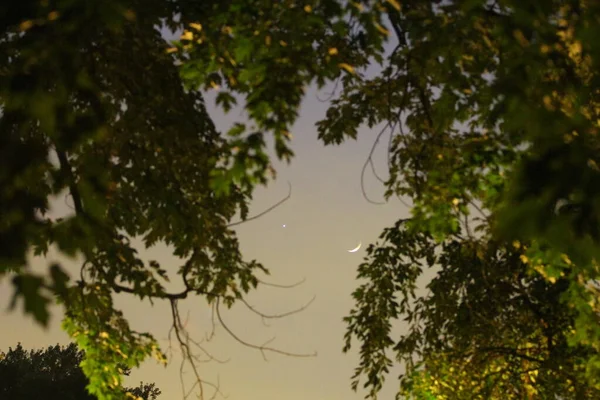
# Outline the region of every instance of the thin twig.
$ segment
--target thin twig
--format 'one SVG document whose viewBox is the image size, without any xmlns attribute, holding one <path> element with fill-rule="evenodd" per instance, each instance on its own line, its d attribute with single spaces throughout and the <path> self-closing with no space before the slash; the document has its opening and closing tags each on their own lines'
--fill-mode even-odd
<svg viewBox="0 0 600 400">
<path fill-rule="evenodd" d="M 485 220 L 489 222 L 489 215 L 486 215 L 482 209 L 473 201 L 469 201 L 469 204 L 475 208 Z"/>
<path fill-rule="evenodd" d="M 221 392 L 219 386 L 207 381 L 201 379 L 195 362 L 208 361 L 214 360 L 219 362 L 196 342 L 193 342 L 207 354 L 210 358 L 209 360 L 200 360 L 192 354 L 189 344 L 191 340 L 181 321 L 177 305 L 177 299 L 170 299 L 173 323 L 169 333 L 169 339 L 172 332 L 175 332 L 175 335 L 179 343 L 182 354 L 182 362 L 180 366 L 180 378 L 182 386 L 183 398 L 187 399 L 191 394 L 197 385 L 199 389 L 199 399 L 204 400 L 204 386 L 205 384 L 213 388 L 214 392 L 209 400 L 213 400 L 219 393 L 222 397 L 226 397 Z M 186 393 L 183 377 L 186 360 L 192 369 L 196 379 L 194 384 Z"/>
<path fill-rule="evenodd" d="M 292 187 L 290 182 L 288 182 L 288 189 L 289 187 L 288 193 L 285 197 L 276 203 L 265 210 L 255 215 L 242 220 L 231 223 L 226 226 L 229 227 L 236 226 L 259 218 L 272 211 L 290 199 L 292 192 Z"/>
<path fill-rule="evenodd" d="M 360 179 L 361 189 L 363 196 L 369 203 L 379 205 L 383 205 L 387 202 L 381 202 L 375 201 L 370 199 L 366 192 L 364 181 L 365 173 L 368 166 L 369 166 L 370 164 L 375 176 L 379 179 L 379 177 L 374 167 L 373 162 L 373 155 L 381 137 L 387 130 L 390 126 L 393 130 L 393 126 L 389 120 L 377 135 L 375 140 L 370 150 L 367 158 L 361 170 L 361 177 Z M 380 179 L 383 183 L 384 181 Z"/>
<path fill-rule="evenodd" d="M 256 314 L 261 317 L 264 325 L 269 326 L 265 323 L 265 319 L 278 319 L 286 317 L 292 315 L 296 314 L 304 310 L 313 303 L 317 296 L 313 296 L 313 298 L 301 307 L 294 309 L 290 311 L 278 314 L 267 314 L 260 311 L 255 308 L 251 305 L 244 299 L 240 299 L 245 306 L 250 310 Z"/>
<path fill-rule="evenodd" d="M 306 278 L 302 278 L 301 280 L 295 283 L 287 285 L 282 284 L 278 284 L 267 282 L 260 280 L 258 280 L 259 283 L 263 285 L 268 286 L 279 288 L 283 288 L 285 289 L 297 287 L 306 281 Z"/>
<path fill-rule="evenodd" d="M 215 317 L 216 311 L 215 313 L 216 302 L 213 302 L 211 309 L 211 330 L 210 334 L 206 335 L 206 341 L 210 341 L 214 338 L 216 329 Z"/>
<path fill-rule="evenodd" d="M 319 98 L 318 92 L 315 97 L 316 97 L 318 101 L 323 103 L 326 102 L 330 101 L 335 95 L 337 91 L 338 86 L 341 78 L 339 76 L 334 82 L 334 87 L 333 87 L 331 92 L 330 93 L 326 93 L 327 97 L 328 98 L 323 99 Z"/>
<path fill-rule="evenodd" d="M 262 356 L 265 361 L 268 361 L 266 357 L 265 352 L 271 352 L 288 356 L 295 357 L 313 357 L 317 355 L 316 352 L 312 354 L 294 353 L 283 351 L 275 348 L 264 346 L 273 340 L 274 338 L 269 340 L 262 345 L 256 345 L 248 342 L 242 339 L 233 332 L 227 325 L 224 321 L 221 315 L 219 307 L 219 299 L 217 299 L 215 308 L 217 317 L 219 321 L 222 326 L 230 336 L 240 343 L 248 347 L 256 349 L 260 351 Z"/>
</svg>

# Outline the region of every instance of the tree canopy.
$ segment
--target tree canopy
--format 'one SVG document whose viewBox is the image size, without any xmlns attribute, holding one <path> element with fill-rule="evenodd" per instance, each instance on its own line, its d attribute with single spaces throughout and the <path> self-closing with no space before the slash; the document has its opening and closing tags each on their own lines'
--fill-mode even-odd
<svg viewBox="0 0 600 400">
<path fill-rule="evenodd" d="M 90 378 L 90 391 L 102 398 L 111 398 L 120 384 L 118 366 L 134 367 L 150 353 L 163 360 L 157 344 L 149 334 L 134 332 L 111 301 L 117 291 L 171 302 L 177 327 L 177 300 L 193 294 L 205 297 L 218 312 L 219 305 L 229 306 L 260 283 L 257 272 L 268 272 L 260 263 L 243 259 L 230 224 L 238 211 L 246 219 L 253 187 L 266 182 L 273 171 L 266 147 L 266 135 L 273 136 L 278 158 L 291 160 L 291 128 L 308 84 L 340 84 L 324 119 L 317 124 L 320 139 L 328 146 L 356 138 L 359 126 L 384 127 L 374 139 L 375 145 L 388 133 L 388 176 L 381 178 L 388 197 L 410 202 L 411 217 L 390 225 L 359 267 L 360 286 L 354 293 L 356 304 L 347 319 L 346 351 L 358 339 L 361 358 L 352 386 L 365 377 L 368 396 L 375 398 L 394 359 L 404 366 L 399 394 L 415 398 L 597 397 L 600 336 L 598 316 L 598 127 L 599 4 L 585 0 L 511 1 L 324 0 L 138 1 L 34 1 L 0 6 L 1 198 L 0 252 L 2 273 L 15 276 L 16 296 L 41 323 L 47 320 L 46 303 L 56 295 L 66 311 L 65 329 L 87 353 L 82 369 Z M 27 251 L 44 254 L 52 244 L 67 254 L 84 255 L 80 280 L 72 283 L 59 265 L 50 266 L 48 276 L 36 276 L 25 268 Z M 218 89 L 217 103 L 226 110 L 242 99 L 250 119 L 235 125 L 224 138 L 216 131 L 205 110 L 200 90 Z M 143 263 L 130 241 L 141 236 L 147 246 L 164 241 L 184 260 L 175 275 L 156 263 Z M 75 212 L 58 220 L 46 217 L 50 197 L 68 192 Z M 167 44 L 158 30 L 163 24 L 183 32 L 179 41 Z M 184 289 L 169 293 L 163 279 L 177 275 Z M 425 270 L 434 272 L 424 294 L 415 291 Z M 395 320 L 409 323 L 406 334 L 391 329 Z M 367 67 L 381 65 L 380 74 Z"/>
<path fill-rule="evenodd" d="M 150 355 L 165 363 L 165 358 L 153 337 L 148 332 L 136 332 L 113 302 L 116 292 L 171 302 L 174 328 L 187 360 L 193 360 L 178 316 L 177 301 L 194 294 L 205 298 L 218 315 L 220 307 L 228 307 L 259 283 L 256 273 L 268 271 L 258 262 L 242 258 L 235 233 L 229 225 L 237 214 L 246 219 L 251 190 L 232 183 L 217 196 L 211 186 L 211 177 L 231 152 L 231 146 L 220 136 L 207 114 L 200 91 L 183 85 L 174 56 L 167 51 L 170 46 L 160 31 L 165 24 L 176 29 L 188 21 L 204 20 L 228 11 L 219 9 L 221 2 L 169 1 L 26 1 L 1 3 L 0 8 L 0 183 L 0 275 L 12 278 L 16 289 L 12 304 L 22 300 L 25 310 L 43 324 L 48 324 L 48 304 L 56 298 L 66 312 L 63 327 L 86 353 L 81 367 L 90 380 L 88 390 L 102 399 L 118 398 L 122 378 L 120 367 L 134 368 Z M 67 271 L 61 264 L 50 265 L 45 274 L 36 274 L 26 266 L 29 254 L 44 256 L 51 247 L 84 260 L 80 271 Z M 161 266 L 157 261 L 144 262 L 133 241 L 140 238 L 146 247 L 166 243 L 182 261 L 180 265 Z M 65 197 L 73 211 L 61 216 L 51 212 L 52 200 Z M 167 289 L 169 278 L 173 281 L 174 290 Z"/>
<path fill-rule="evenodd" d="M 86 388 L 89 380 L 84 374 L 79 365 L 83 358 L 83 352 L 77 349 L 76 344 L 72 343 L 67 346 L 51 346 L 42 350 L 34 350 L 26 351 L 19 343 L 14 349 L 10 348 L 6 353 L 0 351 L 0 395 L 7 400 L 36 399 L 59 400 L 92 400 L 98 398 L 89 394 Z M 141 400 L 156 400 L 161 393 L 154 383 L 150 384 L 141 383 L 138 387 L 125 389 L 131 399 Z M 129 375 L 129 370 L 123 370 L 123 375 Z"/>
<path fill-rule="evenodd" d="M 302 48 L 292 28 L 277 24 L 276 35 L 257 28 L 254 38 L 270 48 L 265 59 L 260 51 L 235 53 L 237 41 L 245 43 L 245 31 L 235 24 L 237 14 L 231 14 L 232 30 L 214 40 L 211 29 L 190 25 L 177 50 L 185 53 L 183 75 L 187 82 L 224 84 L 228 90 L 246 97 L 251 117 L 266 131 L 253 102 L 272 82 L 289 91 L 302 90 L 305 65 L 319 65 L 311 80 L 340 80 L 339 91 L 330 104 L 326 118 L 316 125 L 324 144 L 337 144 L 356 137 L 359 126 L 384 127 L 374 139 L 374 146 L 388 133 L 388 177 L 376 176 L 385 184 L 387 198 L 397 197 L 410 202 L 411 218 L 401 220 L 382 233 L 381 242 L 371 246 L 357 277 L 366 280 L 355 292 L 356 307 L 349 314 L 345 351 L 356 338 L 360 343 L 361 360 L 352 383 L 356 389 L 363 376 L 369 397 L 375 397 L 392 362 L 392 356 L 404 366 L 399 395 L 418 398 L 517 398 L 528 397 L 595 398 L 600 387 L 596 376 L 599 367 L 598 264 L 597 137 L 599 124 L 597 68 L 600 9 L 594 1 L 487 1 L 338 2 L 338 13 L 308 48 Z M 435 273 L 424 295 L 416 295 L 415 288 L 425 269 Z M 268 103 L 274 119 L 296 104 L 291 97 L 285 105 L 269 99 Z M 308 17 L 327 9 L 328 2 L 315 2 L 304 8 Z M 204 70 L 213 75 L 186 75 L 192 65 L 212 66 Z M 393 333 L 392 321 L 408 321 L 408 333 Z M 335 58 L 342 76 L 320 61 Z M 383 72 L 374 74 L 367 67 L 380 63 Z M 298 69 L 277 68 L 290 60 Z M 297 48 L 302 50 L 302 63 L 293 59 Z M 256 76 L 256 87 L 247 87 L 248 78 Z M 246 148 L 240 143 L 241 160 L 246 160 Z M 217 56 L 216 67 L 205 60 Z M 387 37 L 390 51 L 380 44 Z M 261 73 L 277 67 L 276 74 Z M 348 30 L 336 30 L 338 22 Z"/>
<path fill-rule="evenodd" d="M 599 125 L 597 100 L 599 49 L 595 38 L 600 32 L 598 4 L 586 1 L 512 1 L 428 2 L 404 1 L 397 12 L 388 14 L 391 31 L 396 35 L 397 45 L 385 60 L 383 73 L 374 77 L 364 75 L 344 87 L 318 128 L 325 143 L 336 143 L 355 135 L 360 124 L 385 124 L 389 133 L 389 177 L 385 182 L 387 198 L 398 196 L 411 203 L 411 219 L 401 220 L 383 232 L 379 242 L 371 246 L 357 277 L 365 280 L 354 293 L 356 304 L 347 319 L 346 351 L 356 338 L 360 344 L 361 361 L 354 377 L 355 388 L 364 376 L 369 396 L 374 398 L 394 358 L 404 366 L 399 394 L 409 398 L 596 398 L 599 394 L 598 256 L 597 137 Z M 420 278 L 427 269 L 434 275 L 423 294 L 415 292 Z M 392 322 L 403 321 L 408 325 L 406 333 L 393 331 Z"/>
</svg>

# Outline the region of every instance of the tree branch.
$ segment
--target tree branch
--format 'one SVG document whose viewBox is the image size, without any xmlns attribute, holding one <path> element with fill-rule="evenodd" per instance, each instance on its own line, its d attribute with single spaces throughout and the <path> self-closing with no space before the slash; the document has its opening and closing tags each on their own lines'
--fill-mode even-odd
<svg viewBox="0 0 600 400">
<path fill-rule="evenodd" d="M 256 345 L 248 342 L 242 339 L 233 332 L 224 321 L 221 315 L 219 307 L 219 299 L 217 299 L 215 309 L 217 318 L 223 327 L 230 336 L 240 343 L 247 347 L 256 349 L 260 351 L 265 361 L 268 361 L 266 357 L 265 352 L 271 352 L 293 357 L 313 357 L 317 355 L 316 351 L 314 354 L 307 354 L 293 353 L 284 351 L 274 348 L 265 346 L 274 340 L 274 338 L 270 339 L 262 345 Z"/>
<path fill-rule="evenodd" d="M 78 215 L 83 215 L 84 211 L 82 202 L 81 198 L 70 163 L 69 162 L 67 153 L 65 151 L 59 150 L 57 146 L 55 146 L 55 150 L 57 154 L 59 161 L 60 169 L 66 177 L 68 181 L 69 190 L 71 194 L 73 201 L 75 210 Z"/>
<path fill-rule="evenodd" d="M 289 187 L 288 193 L 285 197 L 276 203 L 260 213 L 248 218 L 228 224 L 227 227 L 236 226 L 259 218 L 263 216 L 272 211 L 290 199 L 292 192 L 292 187 L 290 182 L 288 182 L 288 189 Z"/>
</svg>

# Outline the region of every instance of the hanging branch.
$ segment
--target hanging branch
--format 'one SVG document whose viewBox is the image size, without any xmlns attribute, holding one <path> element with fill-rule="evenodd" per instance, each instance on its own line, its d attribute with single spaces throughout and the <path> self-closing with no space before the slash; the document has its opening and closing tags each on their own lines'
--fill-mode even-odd
<svg viewBox="0 0 600 400">
<path fill-rule="evenodd" d="M 288 194 L 282 199 L 276 203 L 265 210 L 255 215 L 242 220 L 231 223 L 226 226 L 228 227 L 236 226 L 250 221 L 255 220 L 263 216 L 277 208 L 290 199 L 292 192 L 292 187 L 290 182 L 288 180 Z"/>
<path fill-rule="evenodd" d="M 244 346 L 256 349 L 260 351 L 262 356 L 265 361 L 269 361 L 266 357 L 266 352 L 270 352 L 288 356 L 293 357 L 314 357 L 318 354 L 315 352 L 311 354 L 299 353 L 293 353 L 266 346 L 276 338 L 274 337 L 267 341 L 262 345 L 258 345 L 250 343 L 242 339 L 236 334 L 232 331 L 224 321 L 221 314 L 219 306 L 219 299 L 217 299 L 215 309 L 217 317 L 221 325 L 229 335 Z"/>
</svg>

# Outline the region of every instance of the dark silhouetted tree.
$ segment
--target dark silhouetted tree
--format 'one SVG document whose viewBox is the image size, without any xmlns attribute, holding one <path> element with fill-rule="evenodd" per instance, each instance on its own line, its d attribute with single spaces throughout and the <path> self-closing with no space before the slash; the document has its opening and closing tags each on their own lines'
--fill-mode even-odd
<svg viewBox="0 0 600 400">
<path fill-rule="evenodd" d="M 6 353 L 0 352 L 0 398 L 4 400 L 42 399 L 47 400 L 93 400 L 97 398 L 87 392 L 86 387 L 89 381 L 79 366 L 83 359 L 83 353 L 73 343 L 66 346 L 51 346 L 42 350 L 34 350 L 26 351 L 19 343 L 14 349 L 10 348 Z M 141 383 L 137 388 L 124 388 L 130 399 L 156 400 L 161 393 L 154 383 L 148 384 Z M 130 370 L 123 370 L 123 375 L 128 375 Z"/>
</svg>

